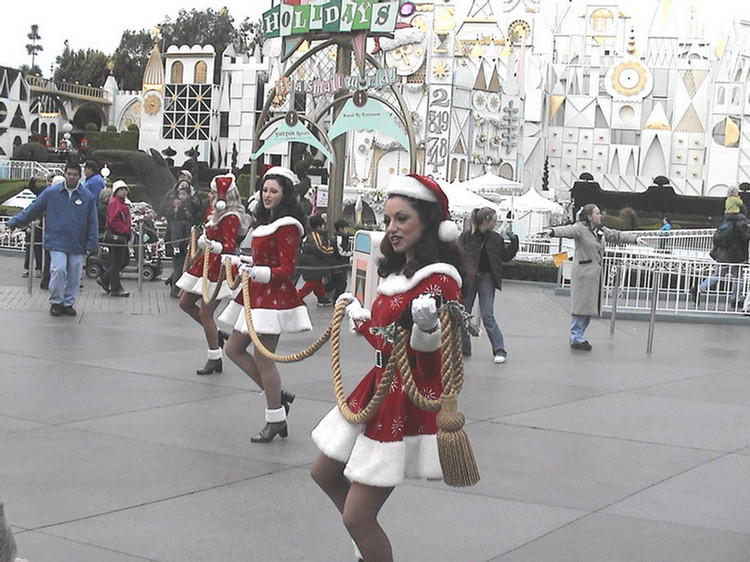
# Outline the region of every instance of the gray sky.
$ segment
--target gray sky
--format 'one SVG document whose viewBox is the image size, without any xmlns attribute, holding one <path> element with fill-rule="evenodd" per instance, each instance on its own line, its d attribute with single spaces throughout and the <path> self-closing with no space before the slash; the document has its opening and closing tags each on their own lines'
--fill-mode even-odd
<svg viewBox="0 0 750 562">
<path fill-rule="evenodd" d="M 32 24 L 38 24 L 44 50 L 36 60 L 46 77 L 50 75 L 50 64 L 63 51 L 65 38 L 74 50 L 92 48 L 111 54 L 118 47 L 123 30 L 150 29 L 166 15 L 175 19 L 180 9 L 219 9 L 225 5 L 238 24 L 246 17 L 256 19 L 271 6 L 271 0 L 161 0 L 153 1 L 139 0 L 107 2 L 86 0 L 79 1 L 25 0 L 14 1 L 6 0 L 0 36 L 0 65 L 18 68 L 21 64 L 30 64 L 31 60 L 26 53 L 27 34 Z M 736 0 L 670 0 L 685 24 L 691 5 L 696 6 L 697 15 L 705 24 L 706 38 L 713 40 L 727 29 L 733 17 L 741 10 L 744 18 L 750 19 L 750 8 L 747 3 Z M 638 38 L 646 35 L 658 0 L 620 0 L 619 7 L 633 18 Z M 471 0 L 454 0 L 458 13 L 466 12 L 471 4 Z M 573 4 L 583 13 L 585 6 L 594 1 L 574 0 Z M 501 0 L 493 0 L 493 5 L 499 14 Z M 568 4 L 568 0 L 559 0 L 561 7 Z M 601 4 L 616 4 L 616 0 L 605 1 Z M 555 0 L 541 0 L 546 3 Z"/>
<path fill-rule="evenodd" d="M 212 9 L 216 11 L 226 6 L 237 24 L 249 17 L 255 19 L 272 6 L 270 0 L 165 0 L 149 1 L 139 0 L 103 2 L 97 1 L 6 0 L 3 4 L 2 31 L 0 35 L 0 65 L 15 68 L 23 64 L 31 65 L 31 58 L 26 52 L 27 36 L 33 23 L 39 26 L 40 43 L 44 49 L 36 59 L 45 77 L 49 77 L 50 64 L 62 53 L 66 38 L 73 50 L 93 48 L 111 54 L 119 45 L 122 33 L 127 29 L 135 30 L 150 29 L 166 16 L 175 20 L 180 9 Z"/>
</svg>

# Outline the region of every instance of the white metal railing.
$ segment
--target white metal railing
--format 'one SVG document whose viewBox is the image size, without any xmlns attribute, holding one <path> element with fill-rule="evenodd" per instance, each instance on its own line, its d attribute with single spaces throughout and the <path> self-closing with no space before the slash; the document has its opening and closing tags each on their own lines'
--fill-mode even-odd
<svg viewBox="0 0 750 562">
<path fill-rule="evenodd" d="M 51 174 L 64 175 L 64 164 L 56 163 L 41 163 L 33 161 L 0 160 L 0 179 L 19 179 L 28 180 L 37 175 L 41 176 L 45 180 Z"/>
<path fill-rule="evenodd" d="M 0 216 L 0 223 L 3 227 L 0 233 L 0 249 L 24 250 L 26 242 L 26 231 L 18 229 L 12 231 L 5 228 L 5 223 L 12 217 L 4 216 Z"/>
<path fill-rule="evenodd" d="M 75 97 L 97 98 L 102 100 L 109 101 L 109 93 L 101 88 L 63 81 L 56 81 L 36 76 L 26 76 L 27 83 L 32 87 L 52 93 L 57 92 L 68 94 Z"/>
<path fill-rule="evenodd" d="M 602 290 L 602 307 L 611 308 L 617 298 L 616 310 L 631 310 L 646 311 L 651 310 L 655 285 L 660 286 L 655 311 L 684 314 L 696 312 L 721 315 L 732 314 L 737 315 L 743 312 L 745 295 L 749 295 L 750 273 L 750 264 L 719 264 L 710 259 L 689 259 L 662 254 L 654 250 L 612 249 L 607 252 L 603 261 Z M 695 298 L 698 287 L 702 289 Z"/>
</svg>

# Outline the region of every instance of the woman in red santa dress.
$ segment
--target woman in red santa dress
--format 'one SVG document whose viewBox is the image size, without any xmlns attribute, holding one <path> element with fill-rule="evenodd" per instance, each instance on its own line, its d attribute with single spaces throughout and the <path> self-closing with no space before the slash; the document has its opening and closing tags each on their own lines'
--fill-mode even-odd
<svg viewBox="0 0 750 562">
<path fill-rule="evenodd" d="M 210 254 L 208 264 L 207 296 L 212 296 L 216 289 L 222 265 L 222 254 L 234 254 L 237 248 L 238 238 L 248 222 L 233 174 L 218 175 L 211 181 L 210 206 L 204 233 L 198 238 L 198 247 L 202 252 L 205 246 L 209 246 Z M 203 302 L 203 290 L 204 260 L 202 256 L 181 276 L 176 285 L 182 292 L 179 302 L 180 308 L 203 327 L 208 347 L 208 357 L 205 366 L 195 372 L 199 375 L 207 375 L 222 372 L 222 353 L 218 329 L 214 319 L 214 314 L 222 299 L 231 298 L 234 294 L 226 281 L 222 281 L 216 299 L 208 303 Z"/>
<path fill-rule="evenodd" d="M 371 399 L 384 372 L 392 347 L 385 339 L 371 332 L 371 328 L 384 327 L 397 322 L 411 332 L 406 348 L 416 384 L 422 393 L 433 399 L 441 396 L 441 329 L 437 309 L 442 301 L 460 301 L 461 278 L 459 271 L 461 256 L 455 242 L 459 231 L 449 219 L 447 198 L 437 183 L 423 175 L 396 176 L 389 184 L 384 212 L 386 231 L 381 247 L 383 256 L 378 266 L 378 274 L 382 279 L 370 313 L 352 295 L 341 295 L 351 303 L 345 308 L 356 329 L 376 349 L 376 366 L 371 369 L 346 400 L 350 410 L 356 413 L 363 409 Z M 354 543 L 356 556 L 368 562 L 391 562 L 393 558 L 390 542 L 377 520 L 378 513 L 394 488 L 406 478 L 442 478 L 436 439 L 436 412 L 423 411 L 413 404 L 404 390 L 401 374 L 397 371 L 387 394 L 372 418 L 360 425 L 350 424 L 335 406 L 320 422 L 311 434 L 321 453 L 312 466 L 311 476 L 335 504 Z"/>
<path fill-rule="evenodd" d="M 312 329 L 307 309 L 300 299 L 292 280 L 299 241 L 304 234 L 305 216 L 294 187 L 299 181 L 294 173 L 288 168 L 276 166 L 267 170 L 263 177 L 260 202 L 256 209 L 256 224 L 251 235 L 252 261 L 235 261 L 241 272 L 246 271 L 250 279 L 251 320 L 261 342 L 268 350 L 275 352 L 281 332 L 304 332 Z M 244 371 L 262 390 L 266 400 L 265 427 L 250 440 L 255 443 L 269 443 L 277 434 L 284 438 L 288 434 L 286 416 L 294 395 L 281 389 L 281 379 L 276 363 L 257 349 L 251 355 L 247 350 L 251 342 L 245 317 L 243 296 L 241 292 L 227 307 L 219 317 L 220 322 L 232 326 L 233 330 L 225 349 L 228 357 Z"/>
</svg>

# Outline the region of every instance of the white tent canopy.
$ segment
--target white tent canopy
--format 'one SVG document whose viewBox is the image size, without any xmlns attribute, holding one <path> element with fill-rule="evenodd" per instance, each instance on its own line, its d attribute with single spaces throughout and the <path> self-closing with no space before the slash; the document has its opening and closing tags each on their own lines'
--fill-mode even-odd
<svg viewBox="0 0 750 562">
<path fill-rule="evenodd" d="M 494 201 L 498 201 L 512 195 L 520 195 L 525 189 L 521 183 L 498 176 L 489 171 L 482 175 L 461 183 L 461 185 L 470 191 Z"/>
<path fill-rule="evenodd" d="M 481 196 L 466 189 L 463 184 L 456 182 L 450 184 L 443 180 L 438 180 L 438 183 L 446 194 L 448 198 L 450 209 L 455 218 L 464 218 L 470 214 L 474 208 L 489 207 L 499 212 L 500 208 L 497 204 Z"/>
<path fill-rule="evenodd" d="M 564 212 L 563 207 L 559 204 L 546 198 L 537 192 L 534 188 L 530 188 L 527 192 L 520 196 L 514 198 L 513 205 L 517 212 L 529 211 L 538 212 L 548 212 L 552 214 L 561 214 Z M 502 208 L 509 208 L 506 201 Z"/>
</svg>

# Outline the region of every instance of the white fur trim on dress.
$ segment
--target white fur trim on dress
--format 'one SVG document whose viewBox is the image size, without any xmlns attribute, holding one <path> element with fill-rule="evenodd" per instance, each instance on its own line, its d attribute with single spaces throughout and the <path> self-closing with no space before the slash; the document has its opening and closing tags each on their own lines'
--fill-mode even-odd
<svg viewBox="0 0 750 562">
<path fill-rule="evenodd" d="M 438 319 L 438 327 L 434 332 L 430 333 L 424 332 L 415 324 L 413 325 L 410 338 L 410 345 L 415 351 L 424 352 L 435 352 L 441 345 L 441 334 L 440 323 Z"/>
<path fill-rule="evenodd" d="M 219 215 L 217 224 L 213 222 L 213 213 L 210 214 L 205 226 L 208 227 L 215 227 L 225 218 L 232 215 L 236 216 L 240 221 L 241 224 L 245 218 L 241 212 L 236 210 L 229 210 L 231 211 L 226 211 Z"/>
<path fill-rule="evenodd" d="M 380 442 L 369 438 L 362 434 L 363 426 L 349 424 L 339 412 L 338 407 L 334 407 L 321 421 L 312 433 L 313 440 L 323 454 L 335 460 L 346 463 L 344 474 L 350 480 L 373 486 L 386 487 L 395 486 L 403 482 L 404 478 L 415 479 L 442 479 L 442 474 L 437 447 L 436 435 L 409 436 L 398 442 Z"/>
<path fill-rule="evenodd" d="M 304 229 L 300 222 L 291 216 L 285 216 L 275 220 L 269 224 L 256 226 L 252 232 L 252 237 L 261 237 L 268 236 L 276 232 L 280 228 L 284 226 L 296 226 L 300 236 L 304 233 Z"/>
<path fill-rule="evenodd" d="M 203 295 L 203 278 L 184 272 L 176 283 L 177 287 L 187 292 L 198 295 Z M 221 300 L 236 297 L 236 291 L 232 291 L 226 281 L 222 281 L 222 285 L 217 296 L 217 300 Z M 207 295 L 210 297 L 214 293 L 217 284 L 209 280 L 207 283 Z"/>
<path fill-rule="evenodd" d="M 307 308 L 303 305 L 294 308 L 281 310 L 273 309 L 251 309 L 253 323 L 256 333 L 266 334 L 294 333 L 313 330 Z M 244 307 L 232 299 L 218 318 L 218 321 L 234 330 L 245 334 L 249 334 L 245 317 Z"/>
<path fill-rule="evenodd" d="M 386 296 L 391 296 L 409 291 L 422 281 L 432 274 L 443 274 L 453 279 L 461 288 L 462 282 L 461 277 L 458 271 L 454 266 L 440 262 L 427 265 L 420 269 L 410 278 L 400 274 L 391 274 L 384 279 L 377 288 L 377 292 Z"/>
</svg>

